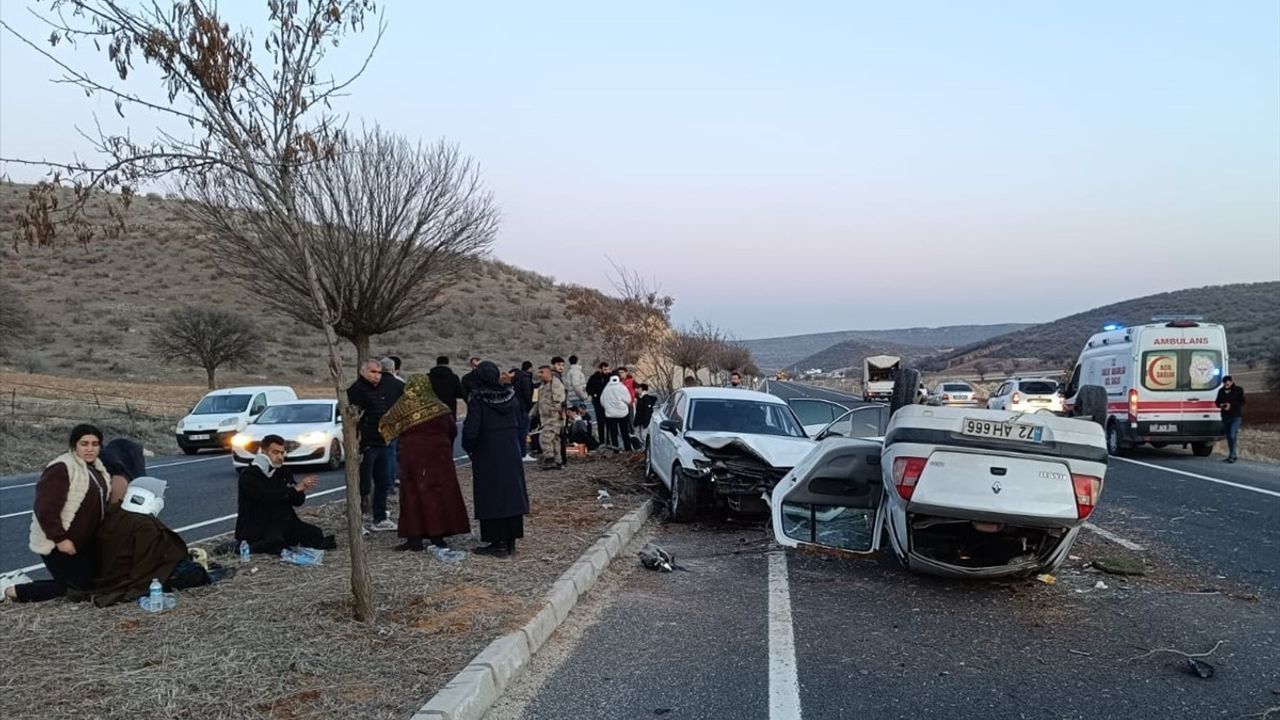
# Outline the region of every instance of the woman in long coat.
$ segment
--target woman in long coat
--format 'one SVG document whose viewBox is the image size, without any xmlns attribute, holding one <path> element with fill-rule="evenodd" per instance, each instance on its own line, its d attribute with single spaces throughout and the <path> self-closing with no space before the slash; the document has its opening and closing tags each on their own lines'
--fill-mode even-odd
<svg viewBox="0 0 1280 720">
<path fill-rule="evenodd" d="M 516 540 L 523 537 L 523 516 L 530 511 L 520 446 L 521 412 L 512 387 L 502 384 L 498 367 L 493 362 L 482 362 L 472 374 L 475 385 L 468 401 L 468 409 L 463 429 L 462 446 L 472 460 L 475 515 L 481 525 L 481 540 L 489 544 L 475 550 L 477 554 L 508 558 L 514 551 Z"/>
<path fill-rule="evenodd" d="M 398 438 L 398 464 L 401 494 L 398 533 L 406 542 L 394 549 L 402 551 L 423 550 L 423 537 L 437 547 L 447 547 L 444 537 L 471 533 L 468 515 L 458 482 L 453 456 L 453 444 L 458 432 L 453 414 L 436 396 L 428 375 L 413 375 L 406 382 L 401 396 L 380 421 L 379 432 L 388 443 Z"/>
</svg>

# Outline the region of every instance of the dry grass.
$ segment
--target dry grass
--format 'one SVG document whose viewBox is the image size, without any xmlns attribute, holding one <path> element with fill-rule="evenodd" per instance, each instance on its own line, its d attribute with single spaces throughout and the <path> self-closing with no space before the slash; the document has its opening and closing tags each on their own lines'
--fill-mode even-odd
<svg viewBox="0 0 1280 720">
<path fill-rule="evenodd" d="M 493 639 L 520 626 L 538 610 L 541 594 L 612 522 L 640 503 L 638 486 L 641 477 L 630 462 L 592 459 L 573 463 L 565 473 L 529 473 L 529 489 L 533 507 L 516 558 L 507 561 L 470 556 L 458 565 L 443 565 L 424 553 L 391 553 L 395 539 L 384 533 L 371 538 L 369 558 L 377 591 L 378 621 L 366 626 L 350 621 L 347 551 L 329 552 L 322 568 L 295 568 L 264 557 L 254 558 L 258 573 L 245 572 L 218 586 L 181 593 L 177 608 L 160 616 L 147 616 L 134 603 L 105 609 L 57 601 L 45 605 L 0 605 L 0 620 L 8 630 L 0 640 L 0 655 L 10 659 L 0 682 L 0 716 L 55 718 L 406 718 Z M 309 510 L 311 520 L 338 534 L 340 545 L 347 547 L 341 502 Z M 596 501 L 597 488 L 610 486 L 615 508 L 605 510 Z M 463 468 L 459 477 L 469 497 L 470 474 Z M 455 546 L 474 547 L 469 538 Z"/>
<path fill-rule="evenodd" d="M 15 370 L 97 379 L 203 385 L 203 370 L 163 365 L 147 352 L 147 335 L 165 311 L 183 304 L 208 304 L 253 314 L 269 338 L 262 363 L 250 369 L 228 369 L 220 373 L 221 384 L 268 383 L 297 384 L 321 383 L 327 375 L 327 357 L 322 334 L 282 315 L 260 313 L 258 300 L 218 272 L 218 264 L 204 252 L 196 230 L 178 216 L 176 201 L 138 197 L 128 214 L 128 230 L 115 240 L 99 239 L 84 247 L 75 243 L 57 250 L 14 249 L 10 241 L 15 215 L 24 204 L 28 186 L 0 182 L 0 272 L 32 310 L 35 329 L 24 348 L 7 360 Z M 552 355 L 578 353 L 588 360 L 597 344 L 581 323 L 564 316 L 564 289 L 546 277 L 498 262 L 486 262 L 446 296 L 446 305 L 414 326 L 374 339 L 372 351 L 400 354 L 412 370 L 427 370 L 440 353 L 461 359 L 473 354 L 489 357 L 507 366 L 525 359 L 546 362 Z M 349 361 L 355 352 L 345 347 Z"/>
</svg>

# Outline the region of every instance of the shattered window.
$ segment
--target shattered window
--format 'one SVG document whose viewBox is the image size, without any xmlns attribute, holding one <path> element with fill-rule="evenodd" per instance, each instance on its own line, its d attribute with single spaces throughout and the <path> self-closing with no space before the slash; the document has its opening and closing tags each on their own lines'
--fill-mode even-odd
<svg viewBox="0 0 1280 720">
<path fill-rule="evenodd" d="M 871 550 L 874 539 L 876 508 L 857 508 L 833 505 L 784 503 L 782 507 L 783 534 L 796 540 L 834 548 L 857 551 Z"/>
</svg>

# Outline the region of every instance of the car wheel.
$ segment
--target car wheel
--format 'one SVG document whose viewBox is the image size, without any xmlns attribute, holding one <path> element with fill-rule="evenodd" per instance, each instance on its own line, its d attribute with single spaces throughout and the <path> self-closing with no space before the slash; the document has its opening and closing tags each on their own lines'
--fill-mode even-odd
<svg viewBox="0 0 1280 720">
<path fill-rule="evenodd" d="M 1106 391 L 1102 386 L 1088 385 L 1080 388 L 1074 408 L 1077 416 L 1094 421 L 1100 425 L 1106 425 L 1108 413 L 1107 408 L 1108 400 Z"/>
<path fill-rule="evenodd" d="M 677 463 L 672 470 L 670 496 L 670 502 L 668 508 L 668 517 L 672 522 L 685 523 L 693 520 L 697 512 L 696 499 L 696 483 L 689 477 Z"/>
<path fill-rule="evenodd" d="M 329 450 L 329 456 L 326 466 L 328 470 L 335 471 L 341 468 L 345 462 L 342 453 L 342 447 L 336 439 L 331 442 Z"/>
<path fill-rule="evenodd" d="M 1118 424 L 1114 422 L 1107 423 L 1105 435 L 1108 452 L 1110 455 L 1119 456 L 1125 448 L 1124 444 L 1121 440 L 1119 435 Z"/>
<path fill-rule="evenodd" d="M 920 381 L 920 371 L 913 368 L 902 368 L 895 379 L 890 411 L 891 415 L 903 407 L 913 404 L 915 389 Z"/>
<path fill-rule="evenodd" d="M 181 446 L 182 451 L 189 456 L 195 455 L 199 452 L 199 448 L 185 446 Z"/>
<path fill-rule="evenodd" d="M 1191 445 L 1193 453 L 1196 457 L 1207 457 L 1213 453 L 1214 443 L 1210 442 L 1196 442 Z"/>
</svg>

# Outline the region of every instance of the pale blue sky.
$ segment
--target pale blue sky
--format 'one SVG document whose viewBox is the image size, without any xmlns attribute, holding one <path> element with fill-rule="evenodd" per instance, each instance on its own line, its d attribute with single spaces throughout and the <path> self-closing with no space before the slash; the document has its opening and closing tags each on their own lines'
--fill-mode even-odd
<svg viewBox="0 0 1280 720">
<path fill-rule="evenodd" d="M 370 69 L 340 110 L 416 138 L 449 137 L 478 159 L 506 214 L 495 255 L 566 281 L 605 286 L 609 257 L 656 279 L 677 299 L 677 319 L 703 318 L 747 337 L 854 328 L 1045 320 L 1128 297 L 1196 285 L 1280 279 L 1280 2 L 1081 2 L 777 3 L 443 3 L 393 0 L 382 4 L 389 29 Z M 73 126 L 90 126 L 92 107 L 77 91 L 45 83 L 52 69 L 5 36 L 0 39 L 0 155 L 56 155 L 77 146 Z M 4 19 L 43 37 L 16 2 L 3 1 Z M 339 61 L 365 43 L 344 44 Z"/>
</svg>

